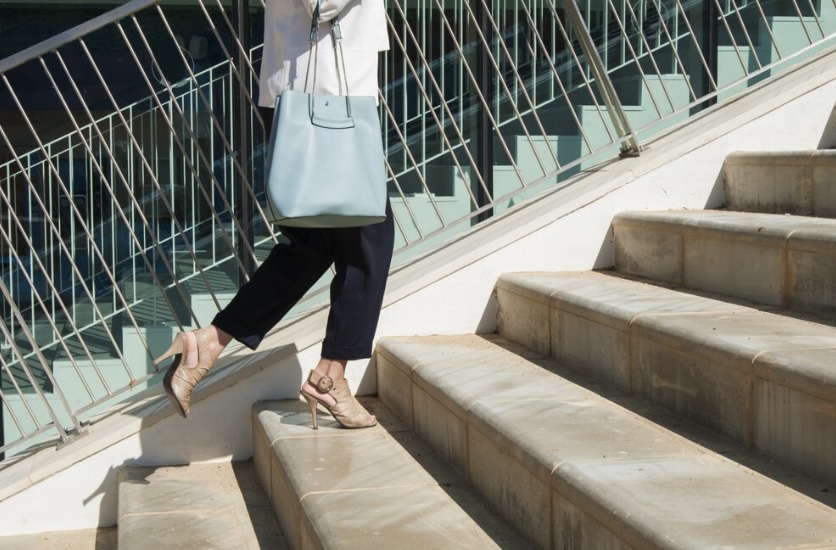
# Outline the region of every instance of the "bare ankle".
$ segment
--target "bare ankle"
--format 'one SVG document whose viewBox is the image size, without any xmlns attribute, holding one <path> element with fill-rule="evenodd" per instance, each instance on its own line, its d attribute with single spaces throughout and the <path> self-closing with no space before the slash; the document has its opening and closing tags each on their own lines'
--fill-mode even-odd
<svg viewBox="0 0 836 550">
<path fill-rule="evenodd" d="M 322 357 L 314 370 L 321 374 L 327 376 L 336 381 L 344 379 L 347 360 L 331 359 Z"/>
<path fill-rule="evenodd" d="M 206 329 L 210 342 L 210 348 L 215 359 L 220 356 L 226 347 L 233 339 L 233 336 L 214 325 L 209 325 Z"/>
</svg>

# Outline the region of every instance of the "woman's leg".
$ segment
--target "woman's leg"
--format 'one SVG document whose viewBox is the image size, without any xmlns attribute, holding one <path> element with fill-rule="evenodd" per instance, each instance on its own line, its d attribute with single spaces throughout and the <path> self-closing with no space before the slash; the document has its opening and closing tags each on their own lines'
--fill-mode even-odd
<svg viewBox="0 0 836 550">
<path fill-rule="evenodd" d="M 172 403 L 184 418 L 189 413 L 191 392 L 205 376 L 225 347 L 234 338 L 255 350 L 266 334 L 298 301 L 313 284 L 319 279 L 332 263 L 331 251 L 320 230 L 285 228 L 282 235 L 288 240 L 275 246 L 266 260 L 256 271 L 250 281 L 243 285 L 228 306 L 219 313 L 208 327 L 179 335 L 167 352 L 155 360 L 156 364 L 173 355 L 175 359 L 164 376 L 163 385 Z"/>
<path fill-rule="evenodd" d="M 333 262 L 330 251 L 319 230 L 311 229 L 285 228 L 282 233 L 288 241 L 277 244 L 249 281 L 239 289 L 230 304 L 217 314 L 212 323 L 201 336 L 204 341 L 204 352 L 208 352 L 212 364 L 233 339 L 237 339 L 252 349 L 257 348 L 264 336 L 298 301 L 323 274 Z M 182 364 L 191 365 L 198 361 L 197 333 L 191 332 L 186 334 Z"/>
<path fill-rule="evenodd" d="M 326 358 L 351 360 L 370 357 L 375 333 L 377 328 L 392 256 L 394 240 L 394 223 L 392 218 L 391 207 L 387 204 L 387 217 L 384 222 L 356 228 L 352 232 L 342 231 L 328 236 L 334 254 L 335 276 L 331 284 L 331 305 L 321 355 Z"/>
<path fill-rule="evenodd" d="M 308 378 L 301 389 L 303 395 L 316 399 L 330 408 L 336 404 L 335 398 L 327 392 L 322 392 L 312 381 L 312 377 L 328 377 L 336 383 L 344 380 L 345 369 L 348 360 L 370 357 L 374 336 L 378 322 L 391 260 L 394 241 L 394 223 L 392 218 L 391 207 L 387 204 L 387 219 L 382 223 L 356 228 L 349 228 L 329 231 L 327 237 L 334 253 L 336 274 L 331 286 L 331 304 L 321 358 L 314 371 L 316 375 Z M 374 416 L 369 416 L 369 426 L 376 423 Z"/>
<path fill-rule="evenodd" d="M 268 257 L 259 267 L 248 282 L 241 287 L 232 300 L 211 322 L 219 330 L 233 337 L 251 349 L 257 348 L 269 330 L 273 328 L 323 275 L 333 262 L 332 252 L 320 229 L 294 228 L 282 228 L 283 239 L 287 240 L 276 245 Z"/>
<path fill-rule="evenodd" d="M 270 255 L 228 305 L 214 319 L 211 326 L 182 336 L 167 354 L 179 346 L 181 356 L 170 369 L 164 384 L 173 402 L 179 403 L 185 417 L 191 392 L 233 337 L 254 350 L 270 329 L 277 324 L 334 262 L 337 274 L 331 284 L 331 305 L 321 359 L 302 389 L 303 394 L 324 404 L 336 415 L 342 415 L 341 424 L 354 423 L 353 428 L 376 424 L 374 417 L 360 413 L 343 379 L 347 360 L 370 357 L 392 255 L 394 232 L 391 207 L 387 205 L 387 219 L 379 224 L 361 227 L 325 230 L 285 228 L 282 234 L 289 240 L 274 247 Z M 312 382 L 312 377 L 328 379 L 334 391 Z M 178 388 L 177 379 L 184 381 Z"/>
</svg>

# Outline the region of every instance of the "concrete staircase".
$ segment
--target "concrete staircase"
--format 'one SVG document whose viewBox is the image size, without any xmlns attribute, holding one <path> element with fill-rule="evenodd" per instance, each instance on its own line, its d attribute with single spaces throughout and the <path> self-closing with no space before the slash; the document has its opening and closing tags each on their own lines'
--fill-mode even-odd
<svg viewBox="0 0 836 550">
<path fill-rule="evenodd" d="M 724 170 L 730 211 L 628 212 L 614 218 L 615 272 L 506 274 L 496 283 L 500 334 L 389 338 L 379 344 L 376 359 L 380 403 L 368 402 L 383 420 L 378 428 L 356 432 L 332 428 L 311 432 L 304 404 L 294 401 L 263 402 L 254 407 L 256 466 L 292 548 L 408 547 L 675 548 L 836 548 L 836 398 L 836 330 L 827 319 L 834 306 L 830 265 L 836 251 L 836 220 L 798 216 L 830 214 L 836 206 L 827 187 L 836 183 L 836 151 L 788 154 L 730 155 Z M 456 471 L 439 475 L 439 462 L 414 446 L 427 444 Z M 480 496 L 457 499 L 448 478 L 460 492 L 472 487 Z"/>
<path fill-rule="evenodd" d="M 378 372 L 380 397 L 461 470 L 488 500 L 542 548 L 775 548 L 836 548 L 836 473 L 836 330 L 832 323 L 836 220 L 779 214 L 783 212 L 827 214 L 834 208 L 829 188 L 836 183 L 836 151 L 820 151 L 794 154 L 731 155 L 724 169 L 730 208 L 767 210 L 770 214 L 731 211 L 625 212 L 613 220 L 616 272 L 507 274 L 497 284 L 500 339 L 473 336 L 389 339 L 378 347 Z"/>
</svg>

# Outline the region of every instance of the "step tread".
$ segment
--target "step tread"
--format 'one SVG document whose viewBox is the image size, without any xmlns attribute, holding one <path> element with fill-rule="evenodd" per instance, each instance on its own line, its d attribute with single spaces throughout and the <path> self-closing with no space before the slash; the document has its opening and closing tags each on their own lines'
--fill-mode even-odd
<svg viewBox="0 0 836 550">
<path fill-rule="evenodd" d="M 739 302 L 721 300 L 713 296 L 688 292 L 619 276 L 615 273 L 587 272 L 502 274 L 498 282 L 498 288 L 522 293 L 530 299 L 538 299 L 563 310 L 615 328 L 640 330 L 652 333 L 657 340 L 702 354 L 734 355 L 754 375 L 790 386 L 836 402 L 836 371 L 830 367 L 836 360 L 836 327 L 824 322 L 784 315 L 782 310 L 775 308 L 759 308 Z"/>
<path fill-rule="evenodd" d="M 499 454 L 509 457 L 556 494 L 562 510 L 579 509 L 610 530 L 619 539 L 636 547 L 669 546 L 761 548 L 765 546 L 832 545 L 836 540 L 836 511 L 661 427 L 584 388 L 481 336 L 385 338 L 378 345 L 378 370 L 382 395 L 404 393 L 406 384 L 423 391 L 465 424 L 471 447 L 463 455 L 468 457 L 471 480 L 491 474 L 507 478 L 498 493 L 506 493 L 525 481 L 506 463 L 484 465 L 492 459 L 477 455 L 472 443 L 482 438 L 490 442 Z M 416 403 L 414 415 L 423 414 Z M 531 521 L 524 512 L 520 521 Z"/>
<path fill-rule="evenodd" d="M 758 239 L 774 239 L 803 238 L 836 241 L 836 219 L 782 214 L 720 210 L 681 209 L 660 211 L 626 211 L 616 214 L 613 219 L 613 226 L 654 228 L 659 230 L 688 232 L 705 231 L 722 232 L 726 234 L 755 235 Z"/>
<path fill-rule="evenodd" d="M 124 467 L 118 473 L 118 549 L 123 550 L 152 548 L 159 550 L 174 548 L 210 548 L 234 550 L 267 548 L 284 549 L 289 548 L 272 513 L 268 499 L 259 485 L 252 462 L 196 464 L 186 466 Z"/>
<path fill-rule="evenodd" d="M 342 430 L 330 416 L 319 415 L 319 430 L 313 431 L 307 404 L 298 400 L 264 401 L 253 406 L 256 463 L 265 487 L 269 487 L 274 507 L 289 541 L 295 541 L 294 547 L 353 548 L 371 547 L 392 548 L 524 548 L 528 543 L 473 496 L 459 475 L 440 460 L 375 399 L 363 399 L 364 405 L 380 419 L 377 427 L 360 430 Z"/>
<path fill-rule="evenodd" d="M 111 527 L 86 529 L 67 531 L 46 532 L 33 534 L 5 536 L 0 536 L 0 547 L 4 550 L 63 550 L 74 549 L 117 550 L 116 539 L 116 529 Z"/>
<path fill-rule="evenodd" d="M 836 150 L 828 149 L 805 149 L 807 150 L 783 151 L 733 151 L 726 156 L 724 165 L 729 166 L 749 165 L 769 169 L 774 166 L 795 165 L 806 165 L 819 164 L 836 166 Z"/>
</svg>

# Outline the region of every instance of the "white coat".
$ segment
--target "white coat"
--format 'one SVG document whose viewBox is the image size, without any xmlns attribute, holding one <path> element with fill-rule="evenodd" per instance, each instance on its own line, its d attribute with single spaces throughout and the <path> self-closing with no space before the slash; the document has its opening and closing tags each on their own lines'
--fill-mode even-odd
<svg viewBox="0 0 836 550">
<path fill-rule="evenodd" d="M 317 64 L 315 93 L 334 94 L 345 94 L 345 90 L 340 90 L 335 59 L 333 42 L 330 35 L 330 20 L 339 15 L 349 95 L 377 96 L 378 90 L 377 68 L 378 52 L 390 48 L 383 0 L 320 0 L 322 22 L 319 27 Z M 284 89 L 304 90 L 309 55 L 311 18 L 317 0 L 266 0 L 264 46 L 259 85 L 259 106 L 273 107 L 276 99 Z M 313 73 L 308 78 L 308 91 L 312 91 L 313 79 Z"/>
</svg>

